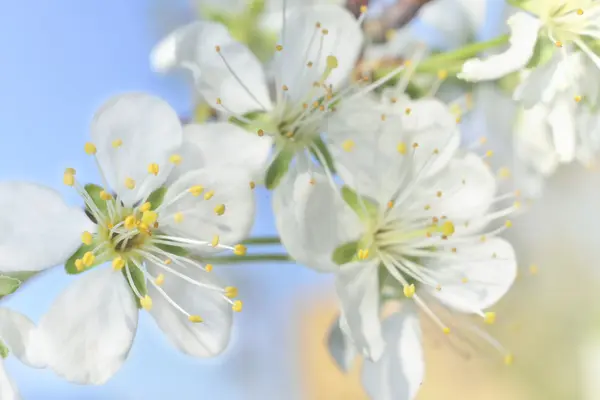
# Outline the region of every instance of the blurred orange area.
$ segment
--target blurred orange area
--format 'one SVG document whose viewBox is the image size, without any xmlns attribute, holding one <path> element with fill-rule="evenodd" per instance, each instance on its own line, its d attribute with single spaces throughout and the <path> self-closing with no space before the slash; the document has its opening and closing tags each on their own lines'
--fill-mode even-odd
<svg viewBox="0 0 600 400">
<path fill-rule="evenodd" d="M 468 359 L 452 348 L 438 340 L 437 332 L 429 332 L 425 323 L 424 340 L 427 374 L 417 400 L 431 400 L 435 399 L 454 400 L 529 400 L 537 398 L 517 383 L 516 375 L 518 371 L 504 365 L 501 358 L 497 360 L 489 357 L 472 357 Z M 322 296 L 309 302 L 303 301 L 300 310 L 298 351 L 301 364 L 302 386 L 304 390 L 304 398 L 308 400 L 368 400 L 369 398 L 361 387 L 360 380 L 361 359 L 357 359 L 350 372 L 346 375 L 338 369 L 329 354 L 326 344 L 327 333 L 338 312 L 337 302 L 331 297 Z"/>
</svg>

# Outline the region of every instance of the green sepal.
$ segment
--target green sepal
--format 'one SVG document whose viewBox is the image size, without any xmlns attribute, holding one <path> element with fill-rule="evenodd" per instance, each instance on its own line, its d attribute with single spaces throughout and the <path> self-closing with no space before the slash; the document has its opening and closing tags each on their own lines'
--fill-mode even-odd
<svg viewBox="0 0 600 400">
<path fill-rule="evenodd" d="M 538 40 L 536 43 L 533 54 L 529 62 L 526 67 L 530 69 L 541 66 L 547 63 L 551 59 L 553 55 L 556 50 L 556 46 L 551 41 L 543 40 Z"/>
<path fill-rule="evenodd" d="M 156 247 L 170 254 L 171 254 L 182 257 L 186 257 L 189 255 L 189 251 L 186 249 L 182 247 L 164 244 L 152 244 Z"/>
<path fill-rule="evenodd" d="M 6 359 L 10 353 L 9 350 L 4 343 L 0 340 L 0 356 L 2 359 Z"/>
<path fill-rule="evenodd" d="M 267 189 L 272 190 L 276 188 L 289 169 L 290 164 L 294 156 L 295 152 L 291 149 L 287 148 L 283 148 L 275 157 L 269 166 L 266 172 L 265 179 L 265 185 Z"/>
<path fill-rule="evenodd" d="M 342 197 L 348 205 L 359 217 L 363 221 L 370 221 L 378 217 L 379 212 L 379 208 L 377 203 L 373 200 L 362 195 L 359 199 L 359 195 L 348 186 L 343 186 L 341 190 Z"/>
<path fill-rule="evenodd" d="M 344 244 L 335 249 L 332 255 L 332 261 L 338 265 L 342 265 L 357 260 L 357 256 L 358 246 L 359 245 L 358 241 L 353 241 Z"/>
<path fill-rule="evenodd" d="M 147 289 L 146 278 L 143 272 L 135 265 L 129 265 L 122 269 L 122 273 L 129 284 L 134 294 L 138 308 L 141 308 L 140 300 L 136 294 L 134 289 L 129 281 L 127 270 L 130 272 L 133 284 L 138 293 L 143 296 L 147 296 Z"/>
<path fill-rule="evenodd" d="M 316 147 L 324 159 L 325 165 L 322 164 L 321 158 L 317 156 L 316 152 L 311 146 L 311 152 L 322 166 L 328 169 L 332 174 L 336 174 L 335 166 L 333 161 L 333 157 L 331 155 L 327 146 L 324 142 L 321 137 L 317 137 L 313 142 L 314 147 Z"/>
<path fill-rule="evenodd" d="M 512 94 L 517 87 L 521 81 L 519 72 L 515 72 L 504 76 L 497 81 L 497 86 L 504 92 L 508 94 Z"/>
<path fill-rule="evenodd" d="M 92 184 L 86 184 L 84 188 L 100 211 L 105 215 L 108 213 L 107 209 L 107 205 L 106 201 L 101 198 L 100 194 L 104 189 L 98 185 Z"/>
<path fill-rule="evenodd" d="M 93 241 L 90 245 L 82 244 L 76 252 L 69 258 L 65 264 L 65 271 L 69 274 L 73 275 L 81 273 L 86 271 L 102 263 L 103 261 L 96 258 L 96 259 L 92 266 L 85 268 L 80 271 L 78 271 L 75 265 L 75 260 L 83 258 L 84 254 L 89 251 L 93 251 L 97 244 Z"/>
<path fill-rule="evenodd" d="M 167 187 L 160 187 L 152 192 L 147 199 L 147 200 L 151 205 L 150 209 L 152 210 L 156 210 L 163 203 L 165 195 L 167 191 Z"/>
<path fill-rule="evenodd" d="M 0 296 L 5 296 L 14 293 L 20 286 L 22 282 L 21 280 L 16 278 L 4 275 L 0 275 Z"/>
</svg>

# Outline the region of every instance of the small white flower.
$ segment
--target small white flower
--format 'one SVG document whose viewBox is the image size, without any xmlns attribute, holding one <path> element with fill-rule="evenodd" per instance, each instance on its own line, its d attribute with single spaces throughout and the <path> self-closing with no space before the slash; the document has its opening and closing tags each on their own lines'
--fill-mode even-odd
<svg viewBox="0 0 600 400">
<path fill-rule="evenodd" d="M 388 298 L 397 299 L 407 296 L 445 333 L 449 333 L 448 325 L 426 304 L 426 300 L 436 300 L 452 310 L 479 316 L 489 322 L 494 314 L 485 311 L 499 300 L 512 285 L 516 274 L 516 261 L 512 245 L 497 236 L 513 224 L 506 219 L 499 228 L 485 229 L 488 224 L 514 212 L 519 203 L 494 211 L 496 203 L 512 198 L 513 194 L 496 196 L 496 180 L 480 155 L 458 152 L 459 134 L 454 115 L 440 102 L 430 99 L 416 101 L 385 96 L 377 112 L 363 102 L 343 105 L 329 122 L 328 129 L 332 152 L 336 158 L 340 177 L 347 184 L 338 195 L 330 188 L 336 184 L 331 177 L 321 175 L 312 183 L 308 173 L 298 176 L 288 196 L 275 195 L 274 207 L 292 209 L 294 201 L 302 204 L 301 212 L 277 221 L 282 241 L 292 256 L 308 266 L 321 270 L 337 271 L 336 285 L 341 304 L 345 330 L 360 353 L 378 364 L 375 369 L 391 368 L 386 386 L 377 390 L 389 390 L 389 398 L 401 398 L 395 384 L 401 385 L 404 364 L 394 346 L 405 348 L 402 341 L 417 342 L 418 334 L 404 331 L 405 318 L 395 323 L 395 317 L 382 328 L 379 315 L 381 303 Z M 423 369 L 416 365 L 407 379 L 420 382 Z M 406 390 L 413 394 L 415 386 L 411 383 Z M 494 340 L 487 341 L 504 353 Z M 358 116 L 357 109 L 362 106 L 364 111 Z M 411 354 L 418 358 L 420 352 L 415 350 Z M 393 348 L 384 352 L 386 344 Z M 402 361 L 398 369 L 391 367 Z"/>
<path fill-rule="evenodd" d="M 208 162 L 200 168 L 178 175 L 171 174 L 181 162 L 182 128 L 177 115 L 167 103 L 155 97 L 142 94 L 124 94 L 109 100 L 96 114 L 91 127 L 92 142 L 85 145 L 85 152 L 93 156 L 99 168 L 103 186 L 82 185 L 75 170 L 67 168 L 63 180 L 83 197 L 90 219 L 80 210 L 67 206 L 55 191 L 38 185 L 17 182 L 0 184 L 0 224 L 3 234 L 0 238 L 0 271 L 40 270 L 64 263 L 68 273 L 86 272 L 59 296 L 38 325 L 47 349 L 49 366 L 60 375 L 73 382 L 99 384 L 108 380 L 120 367 L 129 353 L 137 329 L 138 306 L 147 310 L 174 345 L 187 354 L 200 357 L 212 356 L 224 350 L 229 339 L 233 310 L 241 311 L 236 288 L 222 286 L 208 267 L 197 258 L 227 249 L 239 255 L 246 250 L 242 245 L 230 246 L 246 236 L 253 222 L 254 200 L 245 174 L 215 168 Z"/>
</svg>

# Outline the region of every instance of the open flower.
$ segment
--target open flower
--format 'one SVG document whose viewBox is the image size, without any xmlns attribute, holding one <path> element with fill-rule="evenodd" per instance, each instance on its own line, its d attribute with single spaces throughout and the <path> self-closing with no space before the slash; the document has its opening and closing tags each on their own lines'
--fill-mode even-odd
<svg viewBox="0 0 600 400">
<path fill-rule="evenodd" d="M 175 173 L 181 161 L 182 128 L 177 115 L 167 103 L 153 96 L 142 94 L 125 94 L 109 100 L 95 115 L 91 129 L 91 142 L 85 145 L 85 152 L 94 158 L 99 168 L 103 186 L 82 185 L 74 169 L 68 167 L 63 178 L 66 185 L 75 189 L 83 198 L 89 218 L 81 210 L 65 205 L 56 191 L 33 184 L 17 182 L 0 184 L 1 202 L 0 222 L 6 235 L 0 237 L 0 267 L 3 271 L 40 270 L 64 263 L 68 273 L 84 275 L 59 296 L 38 325 L 48 351 L 49 366 L 60 375 L 74 382 L 100 384 L 109 379 L 126 359 L 136 332 L 139 307 L 147 310 L 174 345 L 187 354 L 200 357 L 212 356 L 221 352 L 228 343 L 233 311 L 240 311 L 242 306 L 234 287 L 224 287 L 199 257 L 226 250 L 242 255 L 246 249 L 241 245 L 230 246 L 246 236 L 253 222 L 254 202 L 246 174 L 214 168 L 209 163 L 198 169 L 181 174 Z"/>
<path fill-rule="evenodd" d="M 483 321 L 493 322 L 496 314 L 486 311 L 510 289 L 516 274 L 516 262 L 512 245 L 497 236 L 512 224 L 506 219 L 498 229 L 484 229 L 488 224 L 512 213 L 518 204 L 493 211 L 493 205 L 513 195 L 496 196 L 496 181 L 480 154 L 457 152 L 459 133 L 454 116 L 441 102 L 430 99 L 416 101 L 384 96 L 378 113 L 370 113 L 371 107 L 365 107 L 360 116 L 355 112 L 360 105 L 341 107 L 329 122 L 330 146 L 336 158 L 344 160 L 337 171 L 346 184 L 339 193 L 330 189 L 335 183 L 330 177 L 319 175 L 314 180 L 306 174 L 297 178 L 289 196 L 275 196 L 275 207 L 291 209 L 296 201 L 304 205 L 302 212 L 277 221 L 282 241 L 292 256 L 314 268 L 336 272 L 336 286 L 342 309 L 342 324 L 354 347 L 370 361 L 380 363 L 373 368 L 390 371 L 389 377 L 375 385 L 388 394 L 379 398 L 398 398 L 404 378 L 421 382 L 419 351 L 400 353 L 406 346 L 393 342 L 397 335 L 406 335 L 417 344 L 417 333 L 405 333 L 415 324 L 393 319 L 382 328 L 379 309 L 384 301 L 409 298 L 446 334 L 450 333 L 449 325 L 426 304 L 433 299 L 451 310 L 480 316 Z M 402 367 L 415 364 L 410 375 Z M 496 342 L 489 340 L 492 345 L 505 352 Z M 387 343 L 391 351 L 384 351 Z"/>
</svg>

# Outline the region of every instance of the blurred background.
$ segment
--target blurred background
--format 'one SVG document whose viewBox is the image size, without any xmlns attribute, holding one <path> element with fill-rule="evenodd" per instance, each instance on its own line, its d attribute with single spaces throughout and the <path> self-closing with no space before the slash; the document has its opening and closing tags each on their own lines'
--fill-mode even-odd
<svg viewBox="0 0 600 400">
<path fill-rule="evenodd" d="M 155 76 L 150 70 L 148 58 L 152 46 L 171 29 L 198 18 L 198 8 L 189 0 L 146 0 L 62 1 L 25 0 L 4 2 L 0 16 L 0 180 L 29 180 L 54 187 L 75 205 L 79 197 L 61 185 L 64 167 L 75 167 L 89 182 L 100 180 L 95 167 L 81 150 L 88 137 L 88 126 L 95 109 L 110 96 L 123 91 L 146 91 L 165 97 L 186 119 L 195 118 L 198 103 L 184 78 Z M 549 182 L 544 197 L 531 205 L 530 211 L 515 221 L 509 237 L 517 247 L 521 268 L 515 287 L 496 309 L 499 318 L 492 333 L 515 354 L 515 363 L 508 368 L 497 355 L 484 351 L 457 351 L 424 325 L 427 375 L 418 399 L 473 400 L 600 399 L 600 281 L 600 175 L 596 169 L 563 168 Z M 47 371 L 31 370 L 9 357 L 7 367 L 26 399 L 180 399 L 217 398 L 223 400 L 246 399 L 367 400 L 359 382 L 360 361 L 347 376 L 338 371 L 329 355 L 324 340 L 337 311 L 332 278 L 290 263 L 218 267 L 227 280 L 238 286 L 246 308 L 236 319 L 234 338 L 229 349 L 217 359 L 195 360 L 172 349 L 150 318 L 141 313 L 140 325 L 130 358 L 112 380 L 100 388 L 68 384 Z M 374 17 L 364 26 L 372 31 L 373 43 L 389 40 L 376 50 L 382 54 L 400 57 L 405 44 L 416 38 L 436 49 L 454 48 L 466 39 L 452 35 L 468 25 L 473 38 L 490 39 L 503 30 L 504 2 L 500 0 L 400 0 L 382 0 L 368 4 Z M 3 300 L 3 305 L 21 311 L 37 321 L 60 291 L 73 280 L 59 267 L 33 280 L 15 296 Z M 463 122 L 466 137 L 505 135 L 501 140 L 510 140 L 510 125 L 503 132 L 485 122 L 476 111 Z M 271 235 L 275 233 L 268 192 L 261 189 L 255 235 Z M 426 9 L 441 1 L 447 4 L 441 16 Z M 400 11 L 396 19 L 384 18 L 391 6 Z M 356 9 L 362 3 L 354 1 L 348 5 Z M 206 4 L 219 4 L 219 0 L 206 0 Z"/>
</svg>

